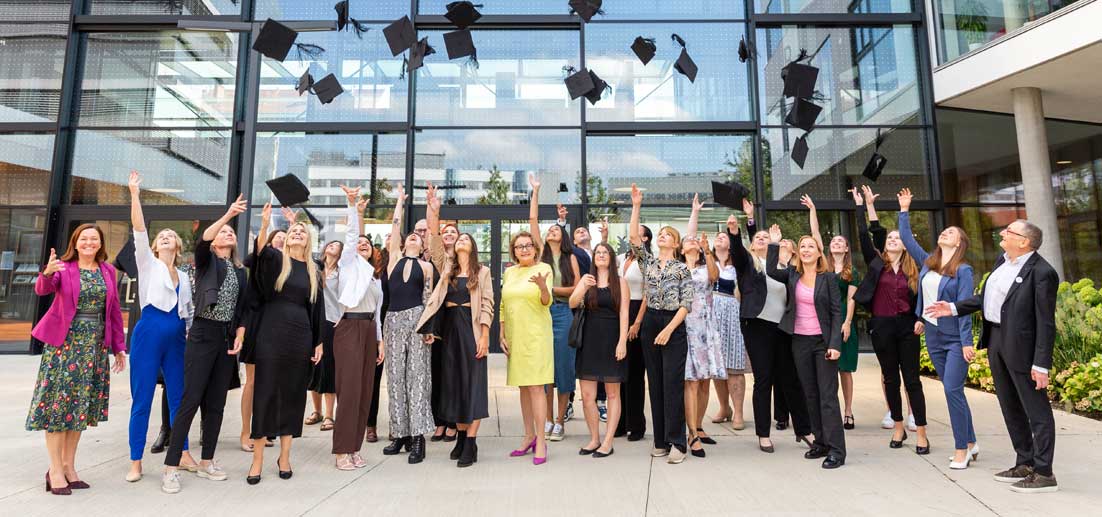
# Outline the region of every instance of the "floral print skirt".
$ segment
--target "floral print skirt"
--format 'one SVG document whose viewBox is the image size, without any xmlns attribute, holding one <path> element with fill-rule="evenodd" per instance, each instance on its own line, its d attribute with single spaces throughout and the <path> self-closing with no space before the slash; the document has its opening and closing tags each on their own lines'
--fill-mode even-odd
<svg viewBox="0 0 1102 517">
<path fill-rule="evenodd" d="M 56 347 L 48 344 L 44 346 L 35 390 L 26 422 L 26 430 L 31 431 L 45 430 L 49 432 L 70 431 L 82 431 L 103 421 L 107 421 L 110 386 L 110 374 L 109 355 L 103 344 L 103 323 L 74 319 L 63 347 Z"/>
</svg>

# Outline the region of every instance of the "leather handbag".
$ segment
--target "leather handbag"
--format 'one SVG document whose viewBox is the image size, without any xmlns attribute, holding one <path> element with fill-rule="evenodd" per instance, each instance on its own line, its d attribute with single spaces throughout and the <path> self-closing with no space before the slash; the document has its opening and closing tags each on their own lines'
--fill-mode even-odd
<svg viewBox="0 0 1102 517">
<path fill-rule="evenodd" d="M 583 345 L 583 332 L 585 327 L 586 311 L 584 304 L 573 311 L 573 320 L 568 335 L 568 345 L 573 348 L 577 349 L 581 349 Z"/>
</svg>

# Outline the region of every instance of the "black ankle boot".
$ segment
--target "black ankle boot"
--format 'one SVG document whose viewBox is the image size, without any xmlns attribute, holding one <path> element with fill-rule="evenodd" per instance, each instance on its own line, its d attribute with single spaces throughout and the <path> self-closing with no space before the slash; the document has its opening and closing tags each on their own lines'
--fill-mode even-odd
<svg viewBox="0 0 1102 517">
<path fill-rule="evenodd" d="M 456 437 L 456 443 L 452 450 L 450 454 L 450 460 L 458 460 L 462 455 L 464 449 L 467 436 L 467 431 L 458 431 Z"/>
<path fill-rule="evenodd" d="M 460 468 L 468 467 L 477 462 L 477 450 L 476 437 L 468 437 L 459 440 L 465 442 L 461 455 L 458 460 L 457 465 Z"/>
<path fill-rule="evenodd" d="M 156 438 L 150 448 L 150 453 L 157 454 L 164 452 L 170 439 L 170 428 L 162 426 Z"/>
<path fill-rule="evenodd" d="M 411 437 L 403 437 L 392 440 L 390 444 L 383 449 L 383 455 L 396 455 L 400 453 L 403 448 L 408 452 L 411 450 Z"/>
<path fill-rule="evenodd" d="M 410 449 L 410 454 L 408 457 L 408 464 L 416 464 L 422 462 L 425 457 L 425 439 L 423 435 L 417 435 L 412 438 L 412 445 Z"/>
</svg>

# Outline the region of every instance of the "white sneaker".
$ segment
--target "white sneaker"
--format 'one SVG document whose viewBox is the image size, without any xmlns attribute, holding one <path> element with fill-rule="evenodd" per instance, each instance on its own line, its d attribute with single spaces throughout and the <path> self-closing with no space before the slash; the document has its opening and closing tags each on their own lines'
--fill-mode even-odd
<svg viewBox="0 0 1102 517">
<path fill-rule="evenodd" d="M 915 422 L 915 418 L 913 414 L 908 415 L 907 425 L 906 426 L 908 431 L 917 432 L 917 426 Z"/>
<path fill-rule="evenodd" d="M 208 465 L 204 466 L 201 463 L 196 473 L 198 477 L 214 481 L 225 481 L 228 477 L 225 471 L 213 459 Z"/>
<path fill-rule="evenodd" d="M 181 488 L 178 471 L 174 471 L 170 472 L 166 471 L 162 477 L 162 491 L 169 494 L 174 494 L 179 492 Z"/>
<path fill-rule="evenodd" d="M 562 441 L 564 438 L 564 430 L 562 424 L 555 424 L 549 438 L 547 438 L 551 441 Z"/>
<path fill-rule="evenodd" d="M 544 435 L 545 433 L 545 439 L 549 439 L 554 426 L 552 422 L 548 421 L 549 422 L 545 422 Z"/>
<path fill-rule="evenodd" d="M 894 426 L 894 422 L 892 419 L 890 411 L 888 411 L 885 415 L 881 423 L 881 427 L 884 429 L 892 429 Z"/>
<path fill-rule="evenodd" d="M 686 453 L 680 451 L 677 447 L 672 447 L 669 453 L 667 460 L 667 464 L 678 464 L 683 463 L 686 457 Z"/>
</svg>

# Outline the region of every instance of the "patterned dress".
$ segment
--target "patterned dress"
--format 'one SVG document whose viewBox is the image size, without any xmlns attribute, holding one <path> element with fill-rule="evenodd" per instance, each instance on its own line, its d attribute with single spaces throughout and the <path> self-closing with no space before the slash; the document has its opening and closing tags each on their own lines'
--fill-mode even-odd
<svg viewBox="0 0 1102 517">
<path fill-rule="evenodd" d="M 43 350 L 37 383 L 26 423 L 27 431 L 82 431 L 103 421 L 107 421 L 110 386 L 110 374 L 109 353 L 104 346 L 104 324 L 102 318 L 99 322 L 74 319 L 63 347 L 46 345 Z M 81 313 L 103 313 L 106 308 L 107 286 L 99 270 L 80 270 L 81 285 L 77 308 Z"/>
<path fill-rule="evenodd" d="M 740 374 L 751 373 L 740 322 L 740 301 L 733 295 L 737 281 L 737 273 L 734 265 L 729 264 L 720 268 L 719 275 L 713 294 L 713 307 L 715 322 L 721 342 L 721 349 L 728 374 Z"/>
<path fill-rule="evenodd" d="M 712 284 L 709 280 L 706 266 L 698 266 L 692 270 L 692 288 L 693 292 L 692 307 L 685 320 L 688 340 L 688 354 L 685 371 L 685 380 L 727 379 L 727 374 L 722 349 L 722 344 L 712 306 Z"/>
</svg>

